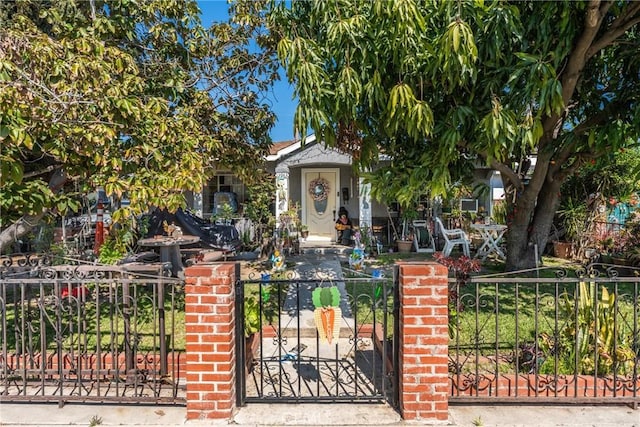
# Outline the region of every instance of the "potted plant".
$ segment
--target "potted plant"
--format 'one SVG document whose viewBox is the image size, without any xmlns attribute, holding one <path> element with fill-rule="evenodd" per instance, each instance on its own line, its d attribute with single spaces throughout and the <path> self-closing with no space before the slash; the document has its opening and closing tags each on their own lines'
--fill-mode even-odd
<svg viewBox="0 0 640 427">
<path fill-rule="evenodd" d="M 258 349 L 260 336 L 259 333 L 261 324 L 259 303 L 254 296 L 245 297 L 244 306 L 244 322 L 245 344 L 245 364 L 247 372 L 251 372 L 253 368 L 255 355 Z"/>
<path fill-rule="evenodd" d="M 570 196 L 564 203 L 562 208 L 558 212 L 558 216 L 561 222 L 562 227 L 564 230 L 564 240 L 558 240 L 553 242 L 554 252 L 557 257 L 567 259 L 572 256 L 574 249 L 574 244 L 578 242 L 586 227 L 587 214 L 586 203 L 580 203 Z"/>
<path fill-rule="evenodd" d="M 280 302 L 277 296 L 279 292 L 277 288 L 281 285 L 267 283 L 272 279 L 281 280 L 284 278 L 281 272 L 275 272 L 271 274 L 263 275 L 260 287 L 260 296 L 246 296 L 244 303 L 244 323 L 245 345 L 245 358 L 247 373 L 253 369 L 255 357 L 258 351 L 262 329 L 262 336 L 268 336 L 272 337 L 275 330 L 272 325 L 278 316 L 280 306 Z"/>
<path fill-rule="evenodd" d="M 308 238 L 309 234 L 308 226 L 303 224 L 302 224 L 299 229 L 300 231 L 300 236 L 304 239 L 306 240 Z"/>
<path fill-rule="evenodd" d="M 418 218 L 418 213 L 416 209 L 412 208 L 406 208 L 402 210 L 401 236 L 395 240 L 398 247 L 398 251 L 402 253 L 407 253 L 411 251 L 413 244 L 413 235 L 411 226 L 413 221 Z"/>
</svg>

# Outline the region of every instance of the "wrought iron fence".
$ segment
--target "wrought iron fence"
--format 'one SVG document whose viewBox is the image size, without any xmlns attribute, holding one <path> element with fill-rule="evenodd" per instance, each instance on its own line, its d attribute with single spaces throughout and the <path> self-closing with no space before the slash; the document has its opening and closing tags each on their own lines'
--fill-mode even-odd
<svg viewBox="0 0 640 427">
<path fill-rule="evenodd" d="M 164 275 L 162 265 L 118 267 L 87 265 L 55 266 L 34 257 L 15 264 L 5 261 L 0 278 L 0 332 L 2 351 L 0 362 L 0 400 L 8 401 L 102 402 L 184 404 L 184 321 L 184 282 Z"/>
<path fill-rule="evenodd" d="M 238 372 L 246 371 L 246 376 L 238 375 L 238 406 L 248 403 L 305 402 L 389 402 L 393 405 L 397 404 L 397 330 L 397 287 L 391 277 L 372 277 L 357 271 L 347 271 L 345 276 L 323 276 L 332 272 L 314 272 L 306 278 L 282 273 L 263 273 L 237 283 L 236 290 L 238 321 L 238 336 L 247 336 L 246 341 L 238 341 Z M 325 323 L 322 316 L 328 308 L 330 312 Z"/>
<path fill-rule="evenodd" d="M 640 400 L 640 269 L 615 267 L 610 265 L 592 264 L 573 272 L 538 270 L 535 277 L 523 272 L 496 276 L 475 277 L 463 283 L 450 280 L 450 326 L 449 373 L 451 402 L 474 401 L 511 401 L 524 400 L 528 402 L 597 403 L 609 402 L 639 404 Z"/>
</svg>

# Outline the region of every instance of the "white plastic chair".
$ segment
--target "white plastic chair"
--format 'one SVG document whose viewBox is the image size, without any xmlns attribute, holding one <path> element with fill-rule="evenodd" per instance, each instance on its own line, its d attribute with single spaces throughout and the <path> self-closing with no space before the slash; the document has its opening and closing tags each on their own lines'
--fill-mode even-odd
<svg viewBox="0 0 640 427">
<path fill-rule="evenodd" d="M 445 241 L 445 244 L 443 250 L 443 255 L 446 257 L 450 256 L 452 251 L 456 245 L 460 245 L 463 252 L 465 256 L 470 257 L 470 250 L 469 241 L 465 232 L 461 229 L 446 229 L 443 224 L 440 218 L 436 216 L 436 222 L 440 229 L 442 235 Z"/>
<path fill-rule="evenodd" d="M 421 253 L 431 253 L 435 251 L 435 245 L 434 240 L 428 227 L 428 222 L 425 220 L 415 220 L 412 222 L 414 233 L 414 247 L 416 252 Z"/>
</svg>

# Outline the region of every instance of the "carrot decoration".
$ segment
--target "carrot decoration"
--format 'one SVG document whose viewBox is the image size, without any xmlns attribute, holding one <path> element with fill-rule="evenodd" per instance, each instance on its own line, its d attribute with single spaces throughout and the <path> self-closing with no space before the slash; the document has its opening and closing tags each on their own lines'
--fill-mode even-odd
<svg viewBox="0 0 640 427">
<path fill-rule="evenodd" d="M 312 292 L 312 300 L 315 307 L 314 316 L 315 323 L 321 340 L 325 341 L 331 344 L 333 339 L 339 337 L 340 327 L 341 309 L 339 308 L 340 296 L 339 290 L 334 286 L 331 287 L 317 288 Z"/>
</svg>

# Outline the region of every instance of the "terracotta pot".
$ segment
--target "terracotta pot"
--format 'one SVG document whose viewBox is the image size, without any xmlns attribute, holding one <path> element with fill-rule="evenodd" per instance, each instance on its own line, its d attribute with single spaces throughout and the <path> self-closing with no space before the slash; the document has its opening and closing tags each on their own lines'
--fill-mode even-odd
<svg viewBox="0 0 640 427">
<path fill-rule="evenodd" d="M 403 253 L 407 253 L 411 252 L 413 244 L 413 241 L 409 240 L 397 240 L 396 243 L 398 247 L 398 252 Z"/>
<path fill-rule="evenodd" d="M 249 373 L 253 371 L 255 363 L 254 364 L 256 354 L 259 346 L 260 334 L 254 333 L 245 338 L 245 362 L 246 372 Z"/>
<path fill-rule="evenodd" d="M 554 242 L 553 241 L 554 253 L 557 258 L 567 259 L 571 258 L 572 254 L 573 244 L 569 242 L 561 242 L 558 241 Z"/>
</svg>

